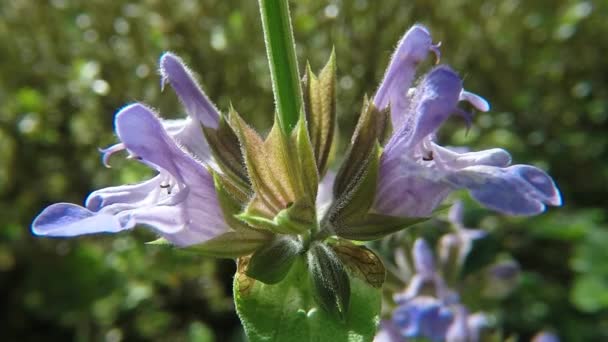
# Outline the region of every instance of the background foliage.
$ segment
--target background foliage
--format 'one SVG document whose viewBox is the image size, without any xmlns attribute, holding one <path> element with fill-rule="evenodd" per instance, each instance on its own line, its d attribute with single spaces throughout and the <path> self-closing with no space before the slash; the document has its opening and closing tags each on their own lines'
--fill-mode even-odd
<svg viewBox="0 0 608 342">
<path fill-rule="evenodd" d="M 209 96 L 225 111 L 231 101 L 245 118 L 264 130 L 270 126 L 273 102 L 256 1 L 128 1 L 8 0 L 0 2 L 0 214 L 0 334 L 3 340 L 107 340 L 147 340 L 198 341 L 240 339 L 241 333 L 231 302 L 230 285 L 235 263 L 230 260 L 209 260 L 190 253 L 143 245 L 154 237 L 142 229 L 130 234 L 61 240 L 33 238 L 28 228 L 33 217 L 48 203 L 59 201 L 81 202 L 91 189 L 140 180 L 147 171 L 118 157 L 112 160 L 113 169 L 102 168 L 96 148 L 114 143 L 112 123 L 114 111 L 128 102 L 141 100 L 159 109 L 167 118 L 184 115 L 172 92 L 160 93 L 156 62 L 162 51 L 171 50 L 182 56 L 199 75 Z M 338 112 L 342 142 L 349 140 L 364 93 L 373 94 L 396 41 L 416 21 L 429 26 L 435 39 L 443 41 L 443 58 L 464 76 L 466 87 L 487 97 L 493 105 L 491 113 L 479 114 L 467 135 L 459 120 L 453 120 L 441 131 L 443 142 L 485 148 L 503 145 L 519 163 L 533 163 L 550 171 L 563 191 L 566 206 L 534 219 L 498 217 L 469 203 L 468 222 L 492 231 L 498 252 L 512 255 L 525 271 L 518 289 L 500 303 L 504 328 L 524 340 L 542 328 L 554 329 L 566 341 L 608 340 L 608 219 L 606 211 L 608 204 L 608 62 L 608 20 L 608 3 L 600 1 L 537 1 L 497 0 L 403 1 L 399 0 L 307 1 L 294 2 L 292 10 L 301 68 L 307 58 L 315 70 L 321 67 L 335 45 L 338 61 Z"/>
</svg>

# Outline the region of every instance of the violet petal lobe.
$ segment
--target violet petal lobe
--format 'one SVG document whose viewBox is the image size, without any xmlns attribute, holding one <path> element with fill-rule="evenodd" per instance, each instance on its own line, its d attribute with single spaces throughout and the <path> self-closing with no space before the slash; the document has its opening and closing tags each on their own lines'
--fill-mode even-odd
<svg viewBox="0 0 608 342">
<path fill-rule="evenodd" d="M 419 237 L 414 243 L 413 252 L 414 263 L 415 269 L 418 274 L 425 275 L 429 275 L 433 274 L 436 270 L 435 261 L 433 254 L 429 246 L 425 240 Z"/>
<path fill-rule="evenodd" d="M 468 189 L 472 197 L 487 207 L 507 214 L 518 215 L 533 215 L 544 212 L 546 205 L 560 206 L 562 202 L 560 193 L 551 177 L 538 168 L 528 165 L 516 165 L 505 168 L 481 165 L 468 167 L 451 173 L 445 179 L 456 187 Z"/>
<path fill-rule="evenodd" d="M 392 320 L 402 336 L 406 338 L 426 338 L 432 341 L 443 341 L 445 337 L 447 330 L 454 318 L 453 314 L 449 308 L 445 306 L 438 300 L 432 297 L 424 296 L 419 296 L 398 307 L 394 312 Z"/>
<path fill-rule="evenodd" d="M 383 109 L 390 105 L 391 117 L 393 129 L 399 129 L 402 125 L 406 116 L 406 112 L 409 105 L 409 99 L 407 95 L 408 90 L 415 76 L 415 71 L 416 67 L 421 61 L 425 60 L 431 51 L 438 51 L 437 47 L 432 44 L 432 39 L 428 29 L 421 25 L 415 25 L 405 33 L 392 57 L 388 68 L 374 98 L 374 105 L 380 109 Z"/>
<path fill-rule="evenodd" d="M 435 132 L 448 117 L 456 111 L 462 86 L 462 82 L 458 75 L 448 67 L 441 65 L 430 71 L 422 80 L 416 89 L 410 108 L 410 112 L 406 118 L 404 125 L 397 129 L 387 144 L 385 151 L 386 154 L 400 153 L 393 150 L 403 151 L 413 147 L 422 141 L 423 138 Z"/>
<path fill-rule="evenodd" d="M 77 205 L 69 203 L 56 203 L 44 209 L 35 219 L 32 224 L 32 232 L 36 235 L 40 236 L 59 237 L 70 237 L 80 235 L 105 232 L 110 233 L 114 233 L 131 228 L 136 224 L 131 220 L 120 220 L 120 218 L 108 213 L 96 213 Z"/>
<path fill-rule="evenodd" d="M 167 51 L 160 59 L 161 83 L 163 85 L 167 82 L 172 86 L 190 116 L 197 119 L 205 126 L 213 128 L 217 128 L 219 123 L 219 112 L 204 93 L 192 74 L 179 57 Z"/>
</svg>

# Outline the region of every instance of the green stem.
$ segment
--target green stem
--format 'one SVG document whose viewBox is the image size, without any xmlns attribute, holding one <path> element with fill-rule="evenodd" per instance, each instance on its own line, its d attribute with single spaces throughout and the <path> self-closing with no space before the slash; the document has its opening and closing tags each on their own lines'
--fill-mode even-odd
<svg viewBox="0 0 608 342">
<path fill-rule="evenodd" d="M 260 9 L 265 40 L 271 75 L 276 107 L 277 117 L 280 126 L 284 133 L 289 133 L 295 126 L 298 120 L 303 101 L 296 56 L 288 4 L 288 0 L 259 0 Z"/>
</svg>

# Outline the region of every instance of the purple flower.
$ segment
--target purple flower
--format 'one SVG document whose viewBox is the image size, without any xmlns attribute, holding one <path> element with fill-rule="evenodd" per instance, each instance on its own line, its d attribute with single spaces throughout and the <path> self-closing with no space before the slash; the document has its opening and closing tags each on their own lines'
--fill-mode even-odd
<svg viewBox="0 0 608 342">
<path fill-rule="evenodd" d="M 545 331 L 541 331 L 533 337 L 532 342 L 558 342 L 560 341 L 559 337 L 555 334 L 551 332 Z"/>
<path fill-rule="evenodd" d="M 472 115 L 457 107 L 460 101 L 467 101 L 481 111 L 489 111 L 489 105 L 483 98 L 464 90 L 460 77 L 449 67 L 442 65 L 436 67 L 426 74 L 414 89 L 410 89 L 416 65 L 438 46 L 431 44 L 430 34 L 423 26 L 416 25 L 406 33 L 393 57 L 383 81 L 374 99 L 374 104 L 381 109 L 390 106 L 394 132 L 385 147 L 381 160 L 374 210 L 383 214 L 405 217 L 428 217 L 446 197 L 451 192 L 458 189 L 467 189 L 472 197 L 488 208 L 512 215 L 532 215 L 544 212 L 546 205 L 562 205 L 561 195 L 551 177 L 538 168 L 527 165 L 510 165 L 511 159 L 509 153 L 501 149 L 492 149 L 476 152 L 464 152 L 439 146 L 435 141 L 436 131 L 453 113 L 462 116 L 470 126 Z"/>
<path fill-rule="evenodd" d="M 65 237 L 105 232 L 113 233 L 132 228 L 139 224 L 147 226 L 169 241 L 179 246 L 188 246 L 206 241 L 228 231 L 215 191 L 213 177 L 207 168 L 211 166 L 209 149 L 199 126 L 217 127 L 219 116 L 216 109 L 208 100 L 190 73 L 177 56 L 167 53 L 160 60 L 163 83 L 170 82 L 190 115 L 188 119 L 162 122 L 150 108 L 140 104 L 129 105 L 118 112 L 115 117 L 115 131 L 121 142 L 103 151 L 103 160 L 106 165 L 109 155 L 126 148 L 131 157 L 156 170 L 158 174 L 151 179 L 138 184 L 113 187 L 97 190 L 89 195 L 83 207 L 68 203 L 53 204 L 42 211 L 31 225 L 33 233 L 40 236 Z"/>
<path fill-rule="evenodd" d="M 480 229 L 474 229 L 465 227 L 463 223 L 463 205 L 461 201 L 456 201 L 450 209 L 448 218 L 454 229 L 454 233 L 450 233 L 443 236 L 440 241 L 439 252 L 440 259 L 443 264 L 448 264 L 455 262 L 457 266 L 461 267 L 473 246 L 474 241 L 483 238 L 487 236 L 487 232 Z M 451 252 L 456 250 L 457 260 L 451 260 L 454 256 Z"/>
<path fill-rule="evenodd" d="M 401 336 L 407 338 L 426 338 L 432 341 L 444 341 L 448 329 L 454 318 L 452 311 L 440 301 L 435 298 L 428 296 L 419 296 L 398 307 L 393 313 L 392 322 L 398 329 Z"/>
<path fill-rule="evenodd" d="M 424 239 L 419 238 L 415 241 L 412 251 L 414 275 L 410 278 L 408 286 L 403 292 L 395 294 L 394 297 L 397 307 L 393 312 L 391 319 L 382 320 L 381 328 L 376 337 L 375 342 L 391 342 L 404 341 L 415 338 L 423 338 L 433 341 L 444 341 L 451 342 L 470 341 L 474 342 L 479 340 L 482 330 L 489 326 L 488 317 L 480 312 L 471 315 L 468 310 L 460 301 L 459 294 L 448 287 L 443 276 L 437 268 L 436 262 L 430 247 Z"/>
</svg>

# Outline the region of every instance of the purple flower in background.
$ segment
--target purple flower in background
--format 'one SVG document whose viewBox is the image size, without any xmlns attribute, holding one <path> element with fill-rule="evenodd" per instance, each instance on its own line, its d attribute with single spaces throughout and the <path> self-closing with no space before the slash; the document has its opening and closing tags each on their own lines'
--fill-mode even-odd
<svg viewBox="0 0 608 342">
<path fill-rule="evenodd" d="M 532 342 L 559 342 L 560 340 L 558 336 L 552 332 L 542 331 L 535 335 L 531 341 Z"/>
<path fill-rule="evenodd" d="M 401 336 L 407 338 L 412 338 L 423 337 L 433 341 L 443 341 L 448 329 L 454 318 L 452 311 L 437 299 L 429 296 L 418 296 L 399 306 L 393 313 L 392 323 L 396 326 Z"/>
<path fill-rule="evenodd" d="M 532 215 L 544 212 L 546 205 L 560 206 L 562 202 L 560 193 L 550 176 L 538 168 L 527 165 L 512 165 L 509 153 L 501 149 L 492 149 L 475 152 L 464 152 L 460 149 L 452 149 L 440 146 L 435 141 L 435 134 L 442 124 L 453 114 L 461 115 L 469 126 L 473 115 L 457 107 L 460 101 L 467 101 L 480 111 L 488 111 L 490 106 L 484 99 L 464 89 L 461 78 L 449 67 L 441 65 L 434 68 L 424 76 L 415 88 L 410 89 L 416 65 L 431 52 L 437 53 L 438 46 L 433 44 L 428 29 L 417 24 L 404 35 L 395 53 L 374 99 L 374 104 L 381 109 L 390 106 L 394 133 L 385 147 L 381 160 L 374 210 L 383 214 L 405 217 L 428 217 L 453 190 L 467 189 L 472 197 L 488 208 L 512 215 Z"/>
<path fill-rule="evenodd" d="M 410 339 L 423 338 L 433 341 L 446 341 L 450 342 L 465 341 L 475 342 L 479 340 L 480 332 L 489 325 L 487 317 L 482 313 L 470 314 L 468 310 L 460 301 L 459 294 L 448 287 L 436 264 L 431 248 L 424 239 L 417 239 L 412 249 L 414 275 L 410 279 L 408 285 L 403 292 L 395 294 L 394 299 L 397 305 L 390 319 L 385 319 L 381 324 L 381 329 L 376 337 L 375 342 L 391 342 L 406 341 Z"/>
<path fill-rule="evenodd" d="M 190 73 L 178 57 L 168 53 L 161 58 L 160 64 L 163 84 L 170 82 L 190 116 L 182 120 L 162 121 L 152 110 L 141 104 L 130 105 L 120 110 L 115 117 L 115 131 L 121 142 L 103 151 L 103 160 L 106 165 L 109 155 L 126 148 L 131 157 L 156 170 L 158 174 L 151 179 L 138 184 L 113 187 L 97 190 L 89 195 L 84 207 L 68 203 L 53 204 L 42 211 L 32 224 L 32 233 L 42 236 L 65 237 L 104 232 L 113 233 L 132 228 L 139 224 L 145 225 L 175 245 L 188 246 L 206 241 L 228 231 L 215 191 L 213 177 L 207 168 L 212 166 L 209 149 L 201 130 L 201 125 L 214 128 L 218 125 L 219 115 L 215 107 L 211 104 Z"/>
<path fill-rule="evenodd" d="M 445 235 L 440 239 L 439 257 L 442 263 L 456 262 L 457 265 L 461 266 L 464 262 L 466 257 L 471 250 L 475 240 L 482 239 L 488 235 L 486 231 L 479 229 L 466 228 L 463 223 L 463 204 L 461 201 L 457 201 L 451 206 L 448 217 L 449 221 L 452 225 L 454 232 Z M 456 256 L 455 260 L 449 260 L 455 257 L 452 252 L 456 248 Z"/>
</svg>

